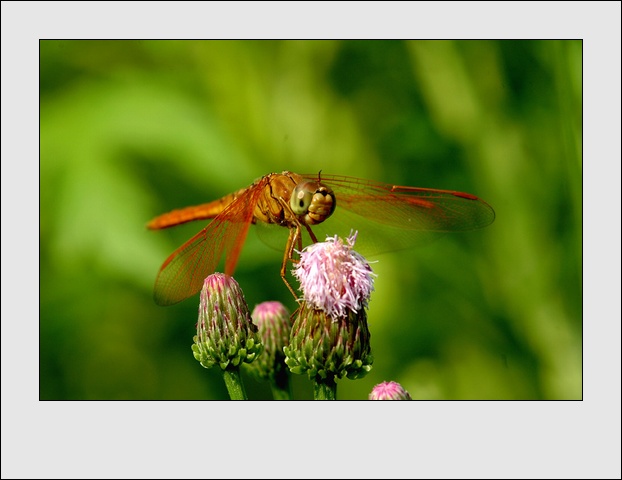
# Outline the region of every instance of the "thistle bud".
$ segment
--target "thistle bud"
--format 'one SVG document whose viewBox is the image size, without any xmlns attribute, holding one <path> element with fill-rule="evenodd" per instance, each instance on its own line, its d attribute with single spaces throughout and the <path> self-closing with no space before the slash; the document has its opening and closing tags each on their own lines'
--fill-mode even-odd
<svg viewBox="0 0 622 480">
<path fill-rule="evenodd" d="M 253 311 L 252 318 L 258 329 L 258 335 L 264 347 L 263 351 L 252 364 L 248 365 L 248 370 L 259 379 L 274 381 L 281 371 L 285 368 L 283 348 L 288 344 L 291 327 L 289 311 L 280 302 L 272 301 L 268 301 L 257 305 Z"/>
<path fill-rule="evenodd" d="M 369 400 L 412 400 L 410 395 L 399 383 L 391 381 L 387 382 L 385 381 L 375 386 L 369 396 Z"/>
<path fill-rule="evenodd" d="M 292 372 L 298 374 L 307 374 L 309 378 L 318 382 L 328 379 L 347 377 L 351 379 L 361 378 L 370 371 L 373 361 L 369 339 L 370 333 L 367 324 L 366 313 L 364 309 L 355 312 L 350 310 L 346 315 L 335 318 L 328 315 L 325 311 L 315 308 L 304 301 L 299 310 L 291 331 L 289 346 L 285 347 L 286 363 Z"/>
<path fill-rule="evenodd" d="M 262 346 L 257 335 L 257 328 L 252 322 L 248 307 L 241 289 L 238 284 L 233 278 L 221 273 L 216 273 L 207 277 L 201 290 L 197 330 L 192 349 L 195 358 L 207 369 L 217 364 L 224 370 L 231 366 L 238 367 L 242 362 L 251 363 L 261 351 Z"/>
</svg>

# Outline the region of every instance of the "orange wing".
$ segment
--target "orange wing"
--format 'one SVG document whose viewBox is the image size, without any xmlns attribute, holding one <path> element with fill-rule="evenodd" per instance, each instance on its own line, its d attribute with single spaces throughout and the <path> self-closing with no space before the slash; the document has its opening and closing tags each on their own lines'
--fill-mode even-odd
<svg viewBox="0 0 622 480">
<path fill-rule="evenodd" d="M 491 206 L 476 196 L 466 193 L 453 191 L 392 185 L 353 177 L 321 174 L 321 182 L 334 190 L 336 201 L 335 213 L 323 223 L 312 227 L 319 241 L 325 240 L 325 235 L 346 237 L 353 230 L 359 232 L 355 249 L 364 255 L 371 255 L 408 248 L 425 243 L 438 237 L 445 232 L 473 230 L 487 226 L 494 221 L 495 213 Z M 318 180 L 318 173 L 301 175 L 306 179 Z"/>
<path fill-rule="evenodd" d="M 163 264 L 156 279 L 154 290 L 154 300 L 159 305 L 173 305 L 195 294 L 201 290 L 205 278 L 215 272 L 224 254 L 225 258 L 225 274 L 232 275 L 234 271 L 250 226 L 252 222 L 254 210 L 267 180 L 263 180 L 248 188 L 246 192 L 235 199 L 202 230 L 171 254 Z"/>
</svg>

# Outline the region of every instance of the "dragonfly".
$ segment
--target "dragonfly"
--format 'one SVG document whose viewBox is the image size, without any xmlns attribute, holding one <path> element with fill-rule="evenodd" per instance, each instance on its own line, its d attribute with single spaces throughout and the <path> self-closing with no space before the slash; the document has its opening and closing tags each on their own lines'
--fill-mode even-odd
<svg viewBox="0 0 622 480">
<path fill-rule="evenodd" d="M 210 223 L 171 254 L 164 262 L 158 272 L 154 288 L 155 303 L 164 306 L 176 304 L 199 292 L 206 277 L 214 272 L 224 259 L 224 273 L 232 277 L 250 227 L 254 223 L 260 230 L 269 229 L 287 233 L 287 239 L 282 237 L 285 247 L 280 276 L 296 299 L 296 294 L 286 278 L 287 265 L 304 246 L 326 236 L 345 238 L 357 230 L 356 251 L 365 256 L 407 248 L 424 243 L 446 232 L 467 231 L 484 227 L 494 222 L 495 212 L 490 205 L 472 194 L 455 191 L 394 185 L 342 175 L 303 174 L 285 171 L 265 175 L 247 187 L 205 204 L 178 209 L 156 217 L 147 224 L 148 229 L 159 230 L 194 221 L 211 219 Z"/>
</svg>

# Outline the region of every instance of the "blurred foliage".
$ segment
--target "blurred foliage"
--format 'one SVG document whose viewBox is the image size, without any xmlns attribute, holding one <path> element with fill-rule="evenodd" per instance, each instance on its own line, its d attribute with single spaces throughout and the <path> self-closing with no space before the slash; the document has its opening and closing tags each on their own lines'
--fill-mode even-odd
<svg viewBox="0 0 622 480">
<path fill-rule="evenodd" d="M 446 236 L 430 245 L 371 258 L 378 277 L 369 312 L 374 368 L 365 379 L 338 382 L 338 399 L 366 399 L 373 386 L 387 379 L 401 383 L 415 399 L 582 399 L 582 43 L 577 41 L 44 41 L 40 42 L 40 399 L 227 399 L 220 372 L 201 368 L 190 350 L 197 316 L 198 296 L 171 307 L 157 307 L 152 300 L 153 281 L 162 262 L 178 246 L 204 226 L 199 222 L 156 233 L 145 230 L 147 220 L 174 208 L 206 202 L 248 185 L 265 173 L 285 171 L 343 174 L 398 184 L 471 192 L 487 201 L 496 209 L 496 222 L 483 230 Z M 265 300 L 280 300 L 293 310 L 296 305 L 278 275 L 281 253 L 268 248 L 251 231 L 235 274 L 251 308 Z M 270 399 L 270 389 L 247 376 L 246 385 L 250 399 Z M 310 382 L 303 375 L 294 378 L 295 398 L 312 399 Z"/>
</svg>

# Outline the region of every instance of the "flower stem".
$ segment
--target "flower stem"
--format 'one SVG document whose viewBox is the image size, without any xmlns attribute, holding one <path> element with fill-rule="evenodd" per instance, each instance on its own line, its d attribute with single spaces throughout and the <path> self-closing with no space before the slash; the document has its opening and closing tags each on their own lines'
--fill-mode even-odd
<svg viewBox="0 0 622 480">
<path fill-rule="evenodd" d="M 333 375 L 327 378 L 322 380 L 315 379 L 314 384 L 314 400 L 336 400 L 336 383 Z"/>
<path fill-rule="evenodd" d="M 231 367 L 223 370 L 223 377 L 231 400 L 247 400 L 247 396 L 242 380 L 239 367 Z"/>
</svg>

